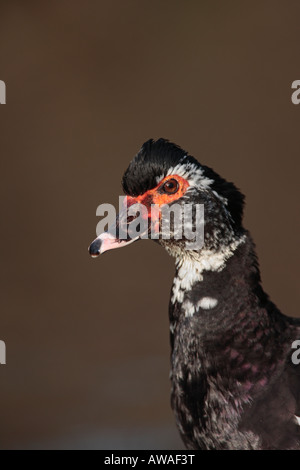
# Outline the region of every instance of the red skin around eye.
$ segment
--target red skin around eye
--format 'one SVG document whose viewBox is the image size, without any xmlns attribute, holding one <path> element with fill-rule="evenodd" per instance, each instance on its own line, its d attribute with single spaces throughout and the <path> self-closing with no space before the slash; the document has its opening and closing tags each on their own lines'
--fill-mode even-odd
<svg viewBox="0 0 300 470">
<path fill-rule="evenodd" d="M 154 231 L 159 231 L 159 223 L 160 213 L 154 208 L 151 209 L 151 205 L 155 204 L 159 207 L 163 206 L 164 204 L 168 204 L 175 201 L 179 199 L 184 195 L 186 191 L 190 184 L 183 178 L 177 175 L 169 175 L 162 180 L 156 187 L 152 189 L 147 191 L 143 194 L 136 197 L 126 196 L 125 205 L 126 203 L 128 208 L 134 204 L 142 204 L 146 206 L 148 210 L 148 218 L 152 217 L 152 223 L 154 227 Z M 164 183 L 170 179 L 174 179 L 178 182 L 179 188 L 176 193 L 172 194 L 161 193 L 157 190 L 164 185 Z"/>
<path fill-rule="evenodd" d="M 162 180 L 156 187 L 152 189 L 147 191 L 143 194 L 136 197 L 127 196 L 127 205 L 128 207 L 134 204 L 139 203 L 144 205 L 150 209 L 152 204 L 156 204 L 161 207 L 164 204 L 168 204 L 175 201 L 183 196 L 188 188 L 189 184 L 185 179 L 177 175 L 169 175 Z M 172 194 L 161 193 L 157 191 L 164 183 L 170 179 L 174 179 L 179 183 L 179 188 L 176 193 Z"/>
</svg>

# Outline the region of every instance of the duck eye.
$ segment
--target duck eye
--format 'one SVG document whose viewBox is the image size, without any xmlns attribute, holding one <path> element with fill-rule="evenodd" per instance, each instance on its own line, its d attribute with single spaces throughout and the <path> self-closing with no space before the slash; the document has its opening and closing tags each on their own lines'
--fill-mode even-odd
<svg viewBox="0 0 300 470">
<path fill-rule="evenodd" d="M 167 194 L 174 194 L 178 191 L 179 187 L 178 181 L 175 179 L 170 179 L 165 182 L 161 188 L 162 192 L 166 193 Z"/>
</svg>

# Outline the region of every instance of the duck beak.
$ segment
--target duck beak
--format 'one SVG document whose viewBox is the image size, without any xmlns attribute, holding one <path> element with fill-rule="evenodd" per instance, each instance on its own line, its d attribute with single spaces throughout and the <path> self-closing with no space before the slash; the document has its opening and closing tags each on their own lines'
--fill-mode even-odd
<svg viewBox="0 0 300 470">
<path fill-rule="evenodd" d="M 142 227 L 138 234 L 131 226 L 133 221 L 137 219 L 137 215 L 130 215 L 129 207 L 135 203 L 131 197 L 130 204 L 127 200 L 125 206 L 117 216 L 115 222 L 109 227 L 107 231 L 100 234 L 90 245 L 88 251 L 92 257 L 97 257 L 106 251 L 126 246 L 134 242 L 143 237 L 147 238 L 148 228 L 148 217 L 142 218 Z M 134 225 L 136 229 L 136 224 L 134 224 Z"/>
<path fill-rule="evenodd" d="M 109 228 L 107 231 L 99 235 L 91 244 L 88 249 L 91 257 L 97 257 L 102 254 L 106 251 L 125 246 L 137 241 L 140 237 L 138 236 L 132 239 L 129 238 L 125 240 L 122 240 L 118 238 L 111 233 Z"/>
</svg>

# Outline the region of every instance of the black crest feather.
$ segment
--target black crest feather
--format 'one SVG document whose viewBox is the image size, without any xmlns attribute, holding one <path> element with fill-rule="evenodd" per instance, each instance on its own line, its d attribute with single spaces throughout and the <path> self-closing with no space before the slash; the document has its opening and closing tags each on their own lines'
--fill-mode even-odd
<svg viewBox="0 0 300 470">
<path fill-rule="evenodd" d="M 156 140 L 151 139 L 144 143 L 140 150 L 133 159 L 125 172 L 122 181 L 123 191 L 130 196 L 138 196 L 151 189 L 157 185 L 157 177 L 166 175 L 169 169 L 181 163 L 191 163 L 200 168 L 203 172 L 203 176 L 212 180 L 211 189 L 215 191 L 221 196 L 227 199 L 228 203 L 227 207 L 233 220 L 237 225 L 241 225 L 243 213 L 244 197 L 234 184 L 225 180 L 209 167 L 202 165 L 193 157 L 180 147 L 164 138 Z"/>
</svg>

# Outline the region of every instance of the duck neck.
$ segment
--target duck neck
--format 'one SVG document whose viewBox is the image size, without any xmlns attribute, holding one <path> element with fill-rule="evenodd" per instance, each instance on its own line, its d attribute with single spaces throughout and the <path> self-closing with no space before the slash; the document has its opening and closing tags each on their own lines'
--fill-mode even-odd
<svg viewBox="0 0 300 470">
<path fill-rule="evenodd" d="M 232 328 L 241 312 L 251 311 L 251 319 L 253 320 L 255 315 L 260 316 L 265 314 L 264 306 L 269 302 L 267 296 L 263 291 L 260 284 L 260 275 L 253 242 L 247 232 L 229 245 L 215 252 L 202 250 L 198 253 L 190 253 L 176 261 L 176 272 L 172 289 L 170 305 L 170 323 L 171 333 L 175 333 L 176 325 L 181 322 L 189 323 L 189 321 L 198 325 L 197 334 L 220 333 L 226 328 Z"/>
</svg>

